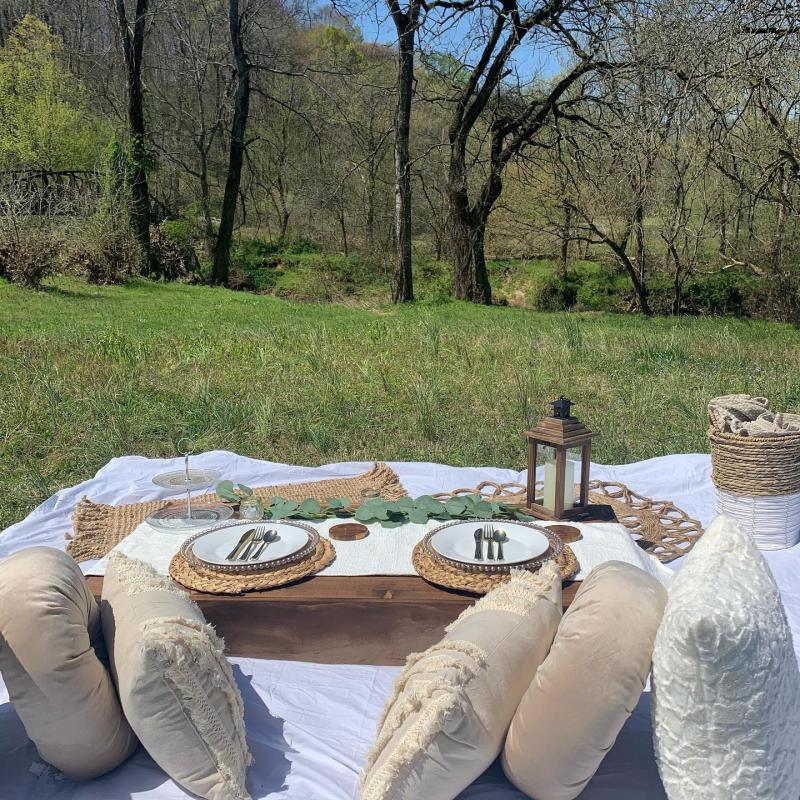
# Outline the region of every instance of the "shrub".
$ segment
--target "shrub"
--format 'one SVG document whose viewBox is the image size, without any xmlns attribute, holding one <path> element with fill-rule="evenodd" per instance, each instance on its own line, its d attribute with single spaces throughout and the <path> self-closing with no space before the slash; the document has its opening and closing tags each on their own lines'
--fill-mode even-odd
<svg viewBox="0 0 800 800">
<path fill-rule="evenodd" d="M 565 281 L 556 274 L 550 274 L 538 278 L 529 293 L 528 302 L 533 308 L 542 311 L 561 311 L 569 309 L 575 304 L 578 291 L 578 286 L 574 276 L 570 274 Z"/>
<path fill-rule="evenodd" d="M 176 242 L 184 248 L 192 247 L 196 236 L 196 229 L 192 222 L 186 219 L 166 219 L 159 224 L 159 228 L 166 238 Z"/>
<path fill-rule="evenodd" d="M 0 242 L 0 276 L 7 277 L 13 282 L 31 289 L 38 289 L 45 278 L 59 271 L 58 259 L 59 245 L 55 238 L 48 234 L 38 234 L 28 232 L 17 238 L 9 238 Z"/>
<path fill-rule="evenodd" d="M 251 274 L 255 271 L 261 269 L 271 268 L 277 265 L 278 260 L 275 256 L 279 249 L 277 244 L 271 241 L 255 238 L 238 243 L 231 253 L 231 261 L 233 265 L 246 273 Z"/>
<path fill-rule="evenodd" d="M 316 253 L 320 252 L 319 247 L 314 243 L 306 239 L 300 239 L 293 242 L 283 243 L 280 246 L 280 252 L 290 255 L 300 255 L 310 253 Z"/>
<path fill-rule="evenodd" d="M 619 311 L 624 309 L 631 292 L 630 286 L 626 276 L 619 273 L 612 265 L 602 263 L 595 273 L 585 276 L 576 291 L 575 303 L 578 309 L 582 310 L 605 311 Z"/>
<path fill-rule="evenodd" d="M 98 212 L 83 221 L 78 230 L 73 231 L 70 237 L 73 243 L 64 253 L 65 268 L 80 273 L 88 282 L 100 285 L 119 284 L 138 271 L 141 264 L 141 250 L 125 218 L 101 208 Z"/>
<path fill-rule="evenodd" d="M 693 275 L 683 287 L 681 311 L 692 314 L 733 315 L 740 316 L 744 314 L 743 304 L 746 294 L 750 293 L 747 287 L 747 275 L 727 270 L 715 273 Z"/>
<path fill-rule="evenodd" d="M 191 240 L 185 241 L 175 238 L 168 233 L 169 228 L 165 231 L 162 224 L 151 228 L 151 259 L 154 273 L 163 280 L 170 281 L 187 278 L 199 271 L 199 264 Z"/>
</svg>

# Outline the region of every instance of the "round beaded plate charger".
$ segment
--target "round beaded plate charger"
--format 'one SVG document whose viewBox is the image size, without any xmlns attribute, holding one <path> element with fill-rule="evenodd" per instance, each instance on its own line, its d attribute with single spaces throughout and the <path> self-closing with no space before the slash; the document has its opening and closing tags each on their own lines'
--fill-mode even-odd
<svg viewBox="0 0 800 800">
<path fill-rule="evenodd" d="M 523 569 L 534 572 L 549 561 L 555 560 L 561 572 L 561 579 L 566 582 L 581 569 L 572 548 L 562 542 L 557 535 L 541 526 L 526 522 L 514 524 L 534 529 L 546 537 L 549 543 L 546 551 L 530 561 L 512 565 L 490 564 L 488 569 L 478 569 L 468 565 L 452 563 L 441 557 L 430 545 L 430 538 L 440 529 L 434 529 L 415 547 L 411 560 L 418 574 L 427 581 L 448 588 L 478 594 L 485 594 L 509 579 L 512 569 Z M 491 523 L 498 527 L 502 525 L 495 520 Z M 485 520 L 475 520 L 479 526 Z"/>
<path fill-rule="evenodd" d="M 465 570 L 430 556 L 424 547 L 424 540 L 415 546 L 412 557 L 412 562 L 418 574 L 428 582 L 451 589 L 478 594 L 485 594 L 509 579 L 511 572 L 482 572 Z M 574 553 L 568 545 L 562 545 L 563 549 L 559 556 L 551 556 L 541 559 L 535 567 L 513 567 L 535 571 L 553 557 L 560 569 L 562 581 L 569 581 L 579 570 L 579 565 Z"/>
<path fill-rule="evenodd" d="M 466 521 L 458 520 L 441 525 L 429 532 L 424 541 L 425 548 L 430 556 L 463 570 L 494 573 L 498 572 L 509 573 L 512 567 L 531 568 L 536 560 L 553 550 L 552 557 L 561 553 L 561 541 L 545 528 L 531 523 L 477 519 Z M 495 560 L 500 553 L 500 543 L 474 539 L 477 534 L 487 531 L 505 533 L 505 538 L 502 544 L 503 560 Z M 495 558 L 489 559 L 490 551 Z"/>
<path fill-rule="evenodd" d="M 189 589 L 203 593 L 238 595 L 253 591 L 263 591 L 287 585 L 311 576 L 324 569 L 334 561 L 336 554 L 333 544 L 327 539 L 320 537 L 313 552 L 304 559 L 276 569 L 253 571 L 242 574 L 234 574 L 197 566 L 188 562 L 180 552 L 173 556 L 169 569 L 170 576 L 181 585 Z"/>
<path fill-rule="evenodd" d="M 191 537 L 182 545 L 180 553 L 187 562 L 196 567 L 231 574 L 244 574 L 279 569 L 303 560 L 313 554 L 320 539 L 319 534 L 311 526 L 300 523 L 236 520 L 205 530 Z M 263 533 L 272 532 L 277 533 L 277 538 L 262 549 L 258 559 L 228 561 L 227 557 L 239 543 L 243 535 L 254 530 Z"/>
</svg>

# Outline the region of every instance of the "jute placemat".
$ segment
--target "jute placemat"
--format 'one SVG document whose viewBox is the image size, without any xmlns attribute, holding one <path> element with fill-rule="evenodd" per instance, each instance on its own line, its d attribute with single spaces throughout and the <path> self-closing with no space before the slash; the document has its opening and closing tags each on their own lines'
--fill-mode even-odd
<svg viewBox="0 0 800 800">
<path fill-rule="evenodd" d="M 335 558 L 335 549 L 329 540 L 321 538 L 315 551 L 309 558 L 281 569 L 243 575 L 236 575 L 218 572 L 210 569 L 201 569 L 192 565 L 179 553 L 172 557 L 169 569 L 171 577 L 186 588 L 205 593 L 236 595 L 247 592 L 272 589 L 289 584 L 312 575 L 327 567 Z"/>
<path fill-rule="evenodd" d="M 453 589 L 481 594 L 485 594 L 511 577 L 507 574 L 487 574 L 462 570 L 434 559 L 427 554 L 421 542 L 415 546 L 412 556 L 412 562 L 419 575 L 431 583 Z M 569 546 L 565 545 L 562 553 L 555 559 L 561 571 L 562 580 L 566 581 L 578 572 L 579 566 L 576 556 Z"/>
<path fill-rule="evenodd" d="M 103 557 L 117 544 L 130 533 L 150 514 L 174 500 L 161 500 L 115 506 L 107 504 L 95 503 L 84 497 L 78 504 L 72 518 L 73 532 L 65 550 L 78 562 Z M 407 495 L 398 476 L 387 464 L 378 462 L 368 472 L 349 478 L 339 478 L 255 488 L 254 493 L 264 500 L 276 495 L 288 500 L 300 500 L 311 498 L 323 501 L 328 497 L 348 497 L 357 501 L 365 490 L 377 491 L 380 496 L 388 500 L 394 500 Z M 197 502 L 220 502 L 214 492 L 194 498 Z"/>
<path fill-rule="evenodd" d="M 593 504 L 603 504 L 611 506 L 620 523 L 626 527 L 639 546 L 656 557 L 663 563 L 667 563 L 689 552 L 704 532 L 702 525 L 670 501 L 654 500 L 631 490 L 622 483 L 594 480 L 589 483 L 589 502 Z M 434 495 L 438 499 L 443 500 L 453 496 L 469 494 L 478 494 L 488 500 L 515 505 L 524 505 L 527 487 L 518 483 L 498 483 L 485 480 L 476 487 L 457 489 L 453 491 Z"/>
</svg>

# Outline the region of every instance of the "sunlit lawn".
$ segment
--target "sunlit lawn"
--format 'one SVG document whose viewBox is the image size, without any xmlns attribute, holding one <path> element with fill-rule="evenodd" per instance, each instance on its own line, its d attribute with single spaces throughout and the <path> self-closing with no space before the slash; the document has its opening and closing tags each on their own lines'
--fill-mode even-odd
<svg viewBox="0 0 800 800">
<path fill-rule="evenodd" d="M 800 410 L 800 332 L 786 325 L 718 319 L 659 319 L 597 314 L 540 314 L 516 308 L 485 308 L 453 303 L 367 309 L 311 305 L 211 288 L 138 282 L 127 286 L 100 288 L 61 278 L 49 290 L 34 293 L 0 282 L 0 466 L 5 484 L 0 503 L 0 527 L 14 522 L 55 490 L 87 478 L 112 457 L 132 453 L 154 456 L 174 455 L 174 440 L 190 434 L 202 449 L 227 449 L 268 460 L 309 464 L 356 459 L 427 460 L 458 464 L 521 467 L 525 457 L 520 434 L 558 393 L 568 394 L 577 404 L 577 412 L 597 433 L 595 460 L 616 464 L 668 453 L 705 450 L 705 404 L 712 395 L 737 391 L 768 395 L 776 407 Z"/>
</svg>

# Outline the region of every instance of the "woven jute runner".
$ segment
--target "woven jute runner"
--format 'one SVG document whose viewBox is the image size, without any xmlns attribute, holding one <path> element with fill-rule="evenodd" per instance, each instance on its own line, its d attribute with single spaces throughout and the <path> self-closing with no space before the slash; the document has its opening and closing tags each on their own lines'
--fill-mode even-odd
<svg viewBox="0 0 800 800">
<path fill-rule="evenodd" d="M 412 556 L 412 562 L 419 575 L 429 582 L 452 589 L 482 594 L 509 580 L 510 574 L 488 574 L 463 570 L 434 559 L 425 551 L 422 542 L 415 546 Z M 565 545 L 562 553 L 555 559 L 560 569 L 562 581 L 567 581 L 578 572 L 579 566 L 576 556 L 569 546 Z"/>
<path fill-rule="evenodd" d="M 168 504 L 171 500 L 161 500 L 113 506 L 94 502 L 85 497 L 79 503 L 73 515 L 73 533 L 66 550 L 77 562 L 103 557 L 117 544 L 137 527 L 150 514 Z M 357 476 L 255 488 L 253 493 L 264 500 L 277 495 L 288 500 L 301 500 L 311 498 L 324 502 L 327 497 L 348 497 L 357 502 L 365 491 L 374 491 L 386 500 L 394 500 L 407 495 L 398 476 L 387 464 L 378 462 L 367 472 Z M 220 502 L 215 492 L 194 498 L 196 502 Z"/>
<path fill-rule="evenodd" d="M 620 483 L 595 480 L 589 483 L 589 502 L 593 504 L 603 504 L 611 506 L 620 523 L 624 525 L 639 546 L 665 563 L 669 562 L 688 553 L 703 534 L 702 524 L 669 501 L 655 500 L 639 494 Z M 500 483 L 485 481 L 476 487 L 459 489 L 433 496 L 442 500 L 455 495 L 478 494 L 488 500 L 515 505 L 523 505 L 525 501 L 526 487 L 518 483 Z"/>
<path fill-rule="evenodd" d="M 335 558 L 335 549 L 330 541 L 322 537 L 315 551 L 309 558 L 281 569 L 243 575 L 217 572 L 210 569 L 203 569 L 193 566 L 179 553 L 172 557 L 169 569 L 171 577 L 185 587 L 196 591 L 214 594 L 242 594 L 246 592 L 274 589 L 297 581 L 315 574 L 329 565 Z"/>
</svg>

